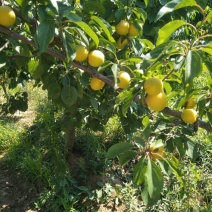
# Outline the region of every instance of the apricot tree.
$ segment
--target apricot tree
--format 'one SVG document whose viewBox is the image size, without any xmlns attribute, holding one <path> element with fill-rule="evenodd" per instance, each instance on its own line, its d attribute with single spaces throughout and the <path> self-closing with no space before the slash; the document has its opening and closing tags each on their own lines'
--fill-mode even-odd
<svg viewBox="0 0 212 212">
<path fill-rule="evenodd" d="M 48 99 L 64 111 L 64 115 L 61 124 L 63 130 L 67 132 L 68 138 L 67 147 L 71 150 L 73 146 L 74 129 L 83 126 L 96 130 L 101 130 L 111 116 L 118 115 L 125 132 L 129 135 L 130 141 L 123 141 L 110 147 L 107 157 L 112 158 L 118 157 L 121 167 L 134 158 L 136 162 L 132 175 L 134 183 L 143 187 L 141 196 L 147 205 L 154 204 L 160 196 L 164 181 L 163 176 L 174 174 L 183 187 L 183 182 L 180 164 L 178 159 L 187 155 L 194 161 L 198 156 L 197 145 L 191 138 L 198 133 L 199 127 L 211 134 L 212 130 L 212 77 L 212 16 L 211 1 L 199 0 L 147 0 L 141 1 L 117 0 L 81 0 L 19 0 L 11 1 L 3 1 L 0 10 L 0 84 L 6 100 L 1 106 L 2 112 L 13 113 L 17 110 L 27 111 L 27 93 L 19 91 L 11 95 L 10 90 L 24 85 L 29 80 L 33 80 L 36 86 L 40 86 L 48 92 Z M 181 118 L 181 113 L 190 98 L 195 98 L 196 102 L 193 106 L 198 115 L 194 122 L 187 124 L 182 120 L 190 120 L 190 116 Z M 16 22 L 11 26 L 2 24 L 9 18 L 2 13 L 6 4 L 16 15 Z M 154 89 L 155 82 L 149 89 L 159 91 L 148 94 L 145 82 L 152 78 L 156 78 L 161 84 Z M 119 78 L 124 72 L 123 81 Z"/>
</svg>

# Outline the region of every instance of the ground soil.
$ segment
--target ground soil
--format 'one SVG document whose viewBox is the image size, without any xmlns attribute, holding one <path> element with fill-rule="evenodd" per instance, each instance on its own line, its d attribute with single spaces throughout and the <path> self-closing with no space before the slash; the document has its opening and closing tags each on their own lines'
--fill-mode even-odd
<svg viewBox="0 0 212 212">
<path fill-rule="evenodd" d="M 33 202 L 34 199 L 38 197 L 38 193 L 35 186 L 26 179 L 25 179 L 21 176 L 20 172 L 12 170 L 8 167 L 6 165 L 4 162 L 4 154 L 0 155 L 0 211 L 3 212 L 32 212 L 37 211 Z"/>
</svg>

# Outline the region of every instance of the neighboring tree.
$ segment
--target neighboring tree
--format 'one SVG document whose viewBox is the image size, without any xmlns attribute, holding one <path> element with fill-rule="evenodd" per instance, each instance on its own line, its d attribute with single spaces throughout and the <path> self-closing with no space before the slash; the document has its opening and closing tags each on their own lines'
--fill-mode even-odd
<svg viewBox="0 0 212 212">
<path fill-rule="evenodd" d="M 170 177 L 174 174 L 183 187 L 183 182 L 180 164 L 178 159 L 187 154 L 194 162 L 198 156 L 197 145 L 192 139 L 201 127 L 209 133 L 212 133 L 212 28 L 212 1 L 198 0 L 156 0 L 133 1 L 127 0 L 81 0 L 30 0 L 16 0 L 14 1 L 3 1 L 0 10 L 0 82 L 6 101 L 1 105 L 2 113 L 14 113 L 18 110 L 27 111 L 27 93 L 18 88 L 23 87 L 27 81 L 34 79 L 35 86 L 39 86 L 48 91 L 48 99 L 63 110 L 64 115 L 61 121 L 62 129 L 67 132 L 67 148 L 71 151 L 74 144 L 74 129 L 84 126 L 96 131 L 101 130 L 111 116 L 118 115 L 124 130 L 130 137 L 130 142 L 121 142 L 114 145 L 108 150 L 107 158 L 118 158 L 122 166 L 134 158 L 136 162 L 133 172 L 134 183 L 142 186 L 142 199 L 148 205 L 154 204 L 160 196 L 164 181 L 163 175 Z"/>
</svg>

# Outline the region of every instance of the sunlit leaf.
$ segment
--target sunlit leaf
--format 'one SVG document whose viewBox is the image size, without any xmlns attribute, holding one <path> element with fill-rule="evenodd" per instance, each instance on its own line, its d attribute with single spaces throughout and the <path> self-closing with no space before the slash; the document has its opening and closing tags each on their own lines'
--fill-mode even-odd
<svg viewBox="0 0 212 212">
<path fill-rule="evenodd" d="M 115 144 L 109 148 L 106 156 L 108 157 L 106 158 L 112 158 L 116 157 L 125 152 L 132 149 L 134 146 L 134 145 L 128 142 L 121 142 L 116 144 Z"/>
<path fill-rule="evenodd" d="M 46 50 L 51 40 L 54 36 L 55 30 L 54 22 L 50 21 L 45 21 L 43 22 L 42 22 L 38 25 L 37 30 L 37 41 L 40 51 L 43 52 Z"/>
<path fill-rule="evenodd" d="M 159 196 L 163 188 L 164 181 L 163 180 L 163 175 L 160 169 L 153 161 L 149 159 L 148 162 L 146 173 L 145 172 L 146 179 L 148 190 L 148 192 L 151 198 L 155 198 Z"/>
<path fill-rule="evenodd" d="M 156 44 L 157 46 L 169 40 L 172 35 L 177 29 L 186 24 L 186 22 L 182 20 L 175 20 L 173 21 L 172 21 L 168 23 L 161 28 L 160 29 L 158 33 L 158 38 Z"/>
<path fill-rule="evenodd" d="M 187 84 L 191 83 L 191 81 L 201 73 L 202 69 L 202 63 L 200 55 L 199 56 L 198 52 L 192 51 L 189 50 L 187 56 L 186 55 L 185 66 L 185 77 L 184 81 L 186 85 Z"/>
<path fill-rule="evenodd" d="M 119 160 L 119 163 L 122 167 L 124 165 L 136 156 L 136 152 L 130 150 L 128 151 L 127 151 L 118 156 Z"/>
<path fill-rule="evenodd" d="M 173 0 L 169 2 L 162 7 L 158 13 L 155 19 L 156 22 L 158 20 L 166 14 L 174 11 L 175 10 L 185 7 L 197 5 L 196 1 L 194 0 Z"/>
<path fill-rule="evenodd" d="M 114 38 L 113 38 L 112 34 L 109 30 L 108 27 L 109 23 L 108 23 L 104 20 L 96 16 L 92 16 L 91 19 L 97 23 L 100 27 L 102 31 L 103 31 L 106 36 L 107 39 L 111 42 L 115 42 Z"/>
<path fill-rule="evenodd" d="M 97 35 L 95 33 L 90 27 L 89 25 L 84 22 L 75 22 L 75 24 L 81 28 L 94 42 L 96 46 L 96 48 L 99 44 L 99 39 Z"/>
<path fill-rule="evenodd" d="M 146 161 L 145 157 L 142 157 L 137 163 L 134 168 L 133 171 L 133 182 L 137 185 L 141 185 L 145 180 L 145 175 L 147 167 Z"/>
</svg>

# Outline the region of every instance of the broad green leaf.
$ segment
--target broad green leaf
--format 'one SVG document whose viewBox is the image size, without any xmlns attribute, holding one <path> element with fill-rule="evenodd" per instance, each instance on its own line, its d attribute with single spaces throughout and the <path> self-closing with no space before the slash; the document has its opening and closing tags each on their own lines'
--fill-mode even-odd
<svg viewBox="0 0 212 212">
<path fill-rule="evenodd" d="M 58 5 L 56 0 L 50 0 L 51 3 L 54 9 L 57 13 L 59 12 Z"/>
<path fill-rule="evenodd" d="M 93 107 L 93 108 L 97 110 L 98 108 L 98 101 L 95 97 L 91 96 L 90 95 L 90 100 L 91 104 Z"/>
<path fill-rule="evenodd" d="M 194 78 L 198 76 L 201 73 L 202 69 L 202 63 L 200 55 L 199 56 L 198 52 L 193 51 L 189 50 L 186 57 L 185 64 L 185 78 L 184 80 L 185 84 L 190 84 Z"/>
<path fill-rule="evenodd" d="M 127 151 L 118 156 L 119 162 L 119 163 L 122 167 L 124 165 L 136 156 L 136 152 L 135 152 L 131 150 L 130 150 L 128 151 Z"/>
<path fill-rule="evenodd" d="M 160 56 L 166 51 L 173 47 L 174 46 L 179 42 L 176 41 L 168 41 L 166 42 L 161 44 L 157 46 L 151 51 L 143 57 L 146 59 L 149 60 L 154 60 L 158 58 Z"/>
<path fill-rule="evenodd" d="M 100 45 L 101 47 L 106 49 L 111 52 L 115 55 L 116 53 L 116 48 L 114 44 L 105 39 L 101 38 L 99 39 L 100 41 L 99 47 Z"/>
<path fill-rule="evenodd" d="M 144 0 L 145 6 L 147 7 L 148 6 L 149 0 Z"/>
<path fill-rule="evenodd" d="M 203 46 L 201 49 L 201 50 L 211 55 L 212 55 L 212 43 L 207 44 L 204 48 Z"/>
<path fill-rule="evenodd" d="M 39 79 L 43 73 L 44 71 L 42 67 L 42 64 L 37 60 L 31 60 L 28 64 L 28 70 L 30 74 L 31 74 L 34 79 Z"/>
<path fill-rule="evenodd" d="M 163 188 L 163 185 L 164 183 L 162 171 L 160 169 L 153 161 L 149 159 L 148 161 L 146 173 L 145 172 L 147 186 L 148 188 L 148 192 L 151 198 L 155 198 L 159 196 Z"/>
<path fill-rule="evenodd" d="M 109 40 L 111 42 L 115 42 L 114 37 L 113 39 L 112 33 L 109 31 L 108 26 L 109 28 L 109 23 L 108 23 L 103 19 L 100 18 L 96 16 L 92 16 L 91 19 L 92 20 L 96 22 L 100 27 L 101 31 L 102 29 L 103 31 L 106 36 L 107 40 Z"/>
<path fill-rule="evenodd" d="M 84 5 L 85 11 L 91 14 L 97 13 L 101 16 L 103 16 L 105 12 L 105 9 L 102 4 L 97 1 L 88 1 L 84 3 Z"/>
<path fill-rule="evenodd" d="M 172 35 L 176 30 L 182 26 L 188 24 L 184 21 L 180 20 L 175 20 L 173 21 L 172 21 L 168 23 L 161 28 L 158 33 L 158 36 L 156 44 L 157 46 L 169 40 Z"/>
<path fill-rule="evenodd" d="M 63 14 L 63 16 L 67 18 L 69 21 L 74 22 L 81 21 L 82 19 L 82 18 L 73 12 L 69 11 L 71 10 L 66 10 Z"/>
<path fill-rule="evenodd" d="M 185 7 L 198 5 L 197 4 L 195 0 L 173 0 L 169 2 L 162 7 L 158 13 L 155 19 L 156 22 L 158 20 L 166 14 L 174 11 L 175 10 Z"/>
<path fill-rule="evenodd" d="M 47 91 L 48 89 L 48 98 L 51 99 L 56 99 L 60 96 L 61 90 L 60 84 L 57 82 L 51 82 L 48 86 Z"/>
<path fill-rule="evenodd" d="M 145 147 L 146 143 L 141 137 L 135 136 L 137 137 L 134 137 L 135 142 L 140 146 Z"/>
<path fill-rule="evenodd" d="M 111 146 L 108 150 L 106 157 L 108 158 L 112 158 L 116 157 L 125 152 L 132 149 L 134 146 L 134 145 L 128 142 L 121 142 L 116 144 L 115 144 Z"/>
<path fill-rule="evenodd" d="M 151 49 L 153 49 L 155 47 L 153 43 L 147 39 L 140 39 L 141 42 L 147 47 Z"/>
<path fill-rule="evenodd" d="M 43 52 L 46 50 L 51 40 L 54 36 L 55 31 L 55 27 L 54 22 L 50 21 L 43 21 L 45 22 L 41 22 L 38 26 L 37 31 L 37 36 L 36 38 L 39 48 L 40 51 Z"/>
<path fill-rule="evenodd" d="M 76 52 L 74 44 L 74 40 L 72 36 L 73 35 L 70 35 L 68 31 L 66 31 L 62 33 L 63 43 L 64 47 L 66 51 L 66 53 L 67 61 L 69 62 L 75 58 L 75 54 Z"/>
<path fill-rule="evenodd" d="M 195 0 L 181 0 L 179 4 L 176 4 L 178 5 L 174 8 L 175 10 L 178 9 L 191 6 L 196 6 L 197 4 Z"/>
<path fill-rule="evenodd" d="M 212 74 L 212 61 L 208 60 L 210 59 L 205 59 L 207 60 L 204 60 L 204 64 L 205 64 L 209 72 Z"/>
<path fill-rule="evenodd" d="M 99 39 L 97 35 L 95 33 L 90 27 L 89 25 L 88 25 L 84 22 L 75 22 L 75 24 L 81 28 L 94 42 L 96 46 L 96 48 L 99 44 Z"/>
<path fill-rule="evenodd" d="M 195 143 L 191 140 L 185 137 L 184 140 L 185 147 L 186 151 L 186 154 L 193 160 L 191 161 L 195 161 L 197 158 L 199 154 L 198 151 L 196 143 Z"/>
<path fill-rule="evenodd" d="M 182 180 L 183 173 L 182 170 L 181 172 L 182 168 L 180 164 L 178 159 L 175 157 L 174 156 L 172 153 L 170 156 L 170 159 L 168 160 L 163 160 L 168 163 L 169 166 L 179 182 L 180 182 L 180 186 L 183 187 L 184 185 L 183 178 Z"/>
<path fill-rule="evenodd" d="M 212 126 L 212 113 L 208 112 L 207 115 L 209 121 Z"/>
<path fill-rule="evenodd" d="M 63 87 L 61 91 L 61 98 L 64 103 L 67 107 L 71 107 L 77 100 L 78 95 L 77 91 L 75 87 L 66 85 L 66 86 Z"/>
<path fill-rule="evenodd" d="M 144 203 L 147 207 L 151 207 L 151 206 L 155 205 L 160 198 L 160 196 L 158 196 L 155 198 L 151 198 L 148 192 L 148 185 L 145 183 L 143 188 L 142 189 L 141 196 Z"/>
<path fill-rule="evenodd" d="M 144 158 L 143 156 L 137 163 L 134 168 L 133 171 L 133 182 L 137 185 L 141 185 L 145 180 L 145 175 L 147 167 L 146 160 L 145 156 Z"/>
<path fill-rule="evenodd" d="M 174 11 L 175 6 L 181 1 L 179 0 L 174 0 L 172 1 L 171 1 L 164 5 L 160 10 L 157 15 L 155 19 L 155 22 L 160 19 L 160 18 L 166 14 L 171 12 Z"/>
<path fill-rule="evenodd" d="M 135 95 L 133 91 L 134 91 L 134 88 L 129 89 L 131 90 L 123 90 L 122 93 L 121 91 L 117 97 L 117 104 L 121 105 L 121 108 L 123 116 L 126 117 L 127 112 L 129 107 L 130 107 L 132 101 Z"/>
</svg>

